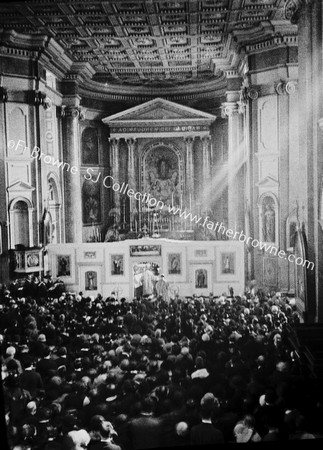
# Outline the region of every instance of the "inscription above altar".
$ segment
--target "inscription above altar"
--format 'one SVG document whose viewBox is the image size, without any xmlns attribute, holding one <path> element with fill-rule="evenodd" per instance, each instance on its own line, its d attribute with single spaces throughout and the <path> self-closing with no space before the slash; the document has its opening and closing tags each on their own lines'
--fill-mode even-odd
<svg viewBox="0 0 323 450">
<path fill-rule="evenodd" d="M 201 131 L 208 131 L 210 126 L 204 125 L 194 125 L 172 126 L 159 125 L 151 126 L 146 126 L 143 124 L 139 124 L 135 126 L 129 124 L 129 126 L 118 127 L 114 126 L 110 128 L 111 133 L 119 133 L 126 132 L 124 133 L 145 132 L 149 132 L 147 133 L 154 132 L 180 132 Z"/>
<path fill-rule="evenodd" d="M 126 137 L 130 134 L 134 137 L 145 137 L 153 136 L 157 134 L 170 137 L 181 136 L 185 133 L 189 133 L 193 136 L 199 136 L 203 137 L 209 133 L 211 124 L 215 121 L 216 116 L 163 99 L 159 98 L 153 100 L 113 115 L 103 119 L 103 122 L 109 126 L 110 130 L 110 136 L 117 137 Z"/>
</svg>

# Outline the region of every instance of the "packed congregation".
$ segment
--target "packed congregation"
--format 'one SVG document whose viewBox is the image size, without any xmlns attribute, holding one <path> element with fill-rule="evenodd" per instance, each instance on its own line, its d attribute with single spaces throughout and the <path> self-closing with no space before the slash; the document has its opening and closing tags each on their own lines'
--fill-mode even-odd
<svg viewBox="0 0 323 450">
<path fill-rule="evenodd" d="M 300 316 L 290 299 L 280 293 L 265 293 L 260 290 L 250 289 L 240 296 L 230 292 L 217 297 L 175 296 L 166 301 L 162 298 L 119 298 L 112 294 L 107 298 L 66 291 L 64 284 L 49 277 L 40 280 L 31 277 L 0 286 L 0 347 L 2 363 L 2 386 L 7 439 L 9 448 L 15 450 L 35 449 L 40 450 L 129 450 L 238 443 L 257 443 L 279 441 L 313 440 L 322 438 L 323 390 L 316 378 L 310 379 L 302 358 L 293 345 L 294 330 L 300 324 Z"/>
</svg>

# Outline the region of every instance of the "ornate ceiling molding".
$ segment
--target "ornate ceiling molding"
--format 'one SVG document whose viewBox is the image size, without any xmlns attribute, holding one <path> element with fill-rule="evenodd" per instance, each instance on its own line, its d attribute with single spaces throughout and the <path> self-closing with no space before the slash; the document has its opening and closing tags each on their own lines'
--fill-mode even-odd
<svg viewBox="0 0 323 450">
<path fill-rule="evenodd" d="M 105 92 L 120 94 L 140 91 L 141 95 L 158 90 L 167 95 L 183 95 L 188 86 L 191 95 L 199 90 L 204 94 L 211 83 L 222 83 L 222 71 L 240 70 L 246 49 L 270 39 L 274 39 L 285 34 L 282 30 L 284 25 L 289 29 L 290 25 L 284 17 L 284 4 L 282 0 L 245 0 L 239 3 L 228 0 L 180 0 L 176 1 L 152 0 L 137 0 L 130 2 L 123 0 L 113 0 L 106 2 L 95 0 L 82 1 L 72 0 L 61 2 L 50 0 L 34 0 L 30 2 L 5 2 L 0 5 L 0 33 L 15 33 L 7 44 L 28 52 L 31 48 L 38 53 L 31 55 L 47 63 L 54 74 L 62 79 L 69 72 L 68 79 L 73 77 L 72 64 L 86 64 L 91 67 L 83 77 L 98 83 Z M 22 39 L 18 37 L 29 34 L 30 38 Z M 282 27 L 276 32 L 278 22 Z"/>
</svg>

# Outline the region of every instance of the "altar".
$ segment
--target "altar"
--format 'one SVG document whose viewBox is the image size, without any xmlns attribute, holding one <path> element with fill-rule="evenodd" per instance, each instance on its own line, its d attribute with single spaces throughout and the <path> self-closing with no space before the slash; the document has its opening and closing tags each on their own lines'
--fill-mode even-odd
<svg viewBox="0 0 323 450">
<path fill-rule="evenodd" d="M 119 298 L 133 299 L 136 294 L 138 276 L 149 266 L 158 269 L 159 276 L 163 274 L 165 279 L 169 283 L 171 295 L 183 297 L 195 294 L 199 296 L 207 296 L 211 293 L 218 296 L 232 288 L 236 295 L 243 295 L 245 283 L 244 274 L 245 256 L 243 243 L 235 241 L 192 241 L 145 238 L 117 242 L 73 244 L 62 244 L 48 245 L 47 268 L 54 278 L 59 278 L 64 282 L 68 291 L 77 293 L 81 291 L 88 296 L 96 296 L 99 292 L 105 298 L 113 294 Z"/>
<path fill-rule="evenodd" d="M 170 238 L 179 232 L 186 234 L 186 239 L 194 239 L 195 225 L 170 212 L 168 208 L 174 205 L 195 215 L 205 214 L 216 217 L 222 217 L 222 211 L 217 210 L 216 199 L 210 193 L 211 180 L 215 165 L 216 151 L 212 144 L 212 129 L 216 116 L 159 98 L 102 119 L 109 131 L 109 143 L 106 149 L 106 157 L 109 161 L 109 171 L 94 162 L 83 164 L 81 170 L 82 176 L 83 242 L 103 241 L 108 227 L 115 226 L 128 238 L 133 232 L 137 237 L 145 230 L 150 237 L 157 233 L 162 237 Z M 82 147 L 85 153 L 87 149 L 86 141 Z M 88 162 L 84 154 L 81 160 Z"/>
</svg>

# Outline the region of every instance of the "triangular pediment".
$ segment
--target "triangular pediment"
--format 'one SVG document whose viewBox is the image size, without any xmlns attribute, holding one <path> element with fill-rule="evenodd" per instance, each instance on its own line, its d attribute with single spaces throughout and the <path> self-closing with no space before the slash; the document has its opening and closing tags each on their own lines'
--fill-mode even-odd
<svg viewBox="0 0 323 450">
<path fill-rule="evenodd" d="M 118 124 L 127 122 L 150 121 L 158 121 L 163 120 L 167 121 L 186 120 L 199 120 L 211 123 L 216 119 L 216 116 L 197 110 L 160 98 L 155 99 L 121 112 L 107 117 L 103 119 L 103 122 L 107 124 Z"/>
<path fill-rule="evenodd" d="M 30 185 L 29 184 L 22 181 L 17 181 L 7 188 L 7 191 L 10 192 L 20 192 L 33 191 L 36 189 Z"/>
<path fill-rule="evenodd" d="M 256 182 L 256 186 L 261 187 L 277 187 L 279 184 L 278 180 L 273 177 L 269 175 L 265 177 L 257 183 Z"/>
</svg>

